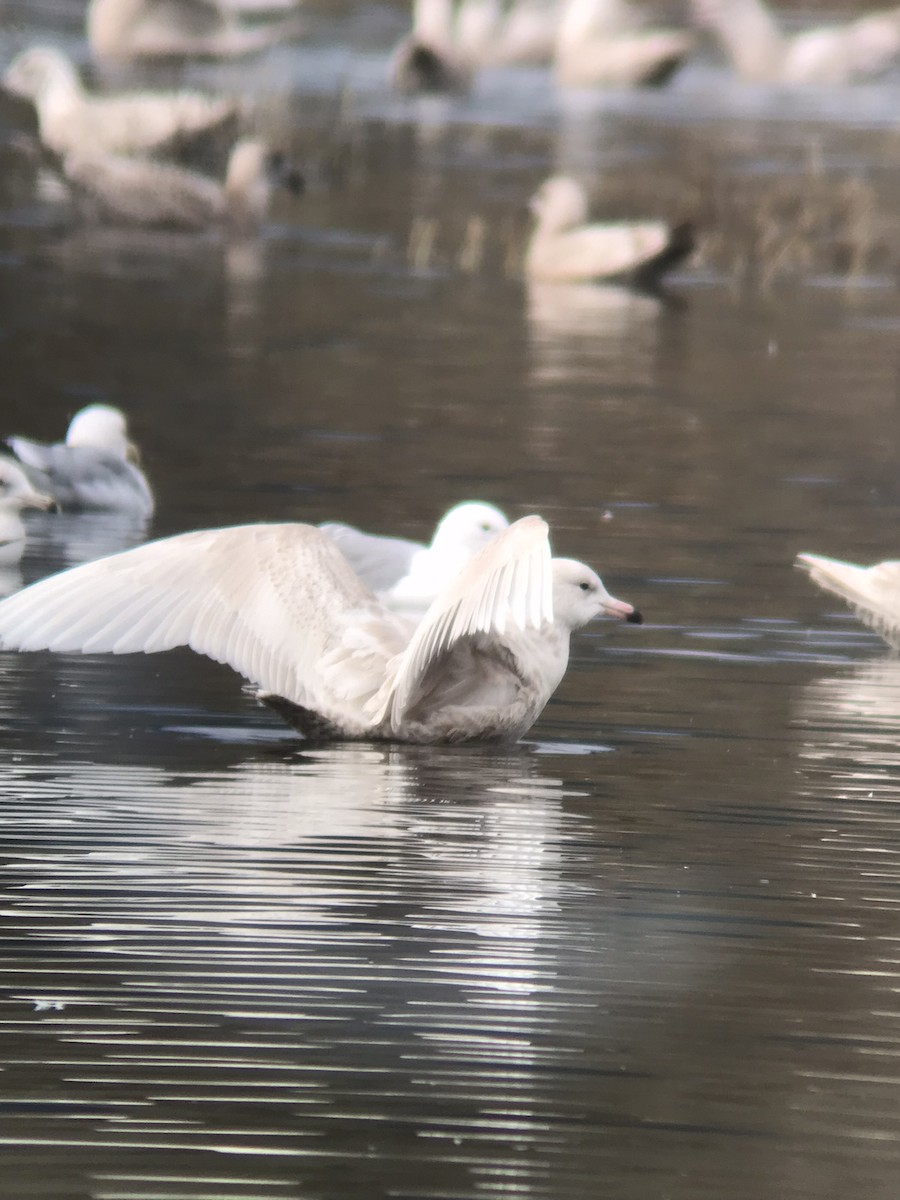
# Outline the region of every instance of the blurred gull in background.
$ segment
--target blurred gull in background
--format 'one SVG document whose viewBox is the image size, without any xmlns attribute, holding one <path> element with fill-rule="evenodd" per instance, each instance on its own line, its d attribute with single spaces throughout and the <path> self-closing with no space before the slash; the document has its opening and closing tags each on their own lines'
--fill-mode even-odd
<svg viewBox="0 0 900 1200">
<path fill-rule="evenodd" d="M 150 516 L 154 507 L 153 495 L 144 475 L 137 464 L 137 448 L 128 440 L 126 419 L 119 409 L 101 404 L 93 404 L 79 411 L 71 420 L 64 443 L 46 444 L 15 435 L 6 441 L 19 460 L 32 483 L 50 495 L 63 511 L 113 511 L 140 517 Z"/>
<path fill-rule="evenodd" d="M 524 273 L 531 280 L 560 281 L 615 280 L 650 286 L 656 283 L 667 270 L 681 262 L 693 249 L 693 232 L 687 224 L 673 226 L 661 221 L 599 223 L 587 224 L 588 206 L 584 189 L 573 177 L 558 175 L 546 180 L 529 202 L 536 224 L 526 252 Z"/>
<path fill-rule="evenodd" d="M 92 53 L 99 58 L 123 59 L 197 56 L 212 57 L 235 57 L 259 51 L 296 33 L 299 25 L 292 15 L 275 22 L 248 26 L 240 23 L 240 15 L 288 8 L 283 4 L 229 3 L 216 0 L 89 0 L 85 28 Z"/>
<path fill-rule="evenodd" d="M 358 576 L 391 607 L 424 611 L 440 590 L 450 582 L 478 551 L 508 526 L 508 520 L 500 510 L 486 503 L 471 501 L 460 504 L 449 510 L 438 524 L 429 546 L 409 540 L 368 534 L 338 522 L 325 524 L 319 527 L 340 549 Z"/>
<path fill-rule="evenodd" d="M 826 25 L 788 35 L 781 30 L 772 13 L 760 0 L 692 0 L 695 21 L 713 32 L 738 74 L 748 82 L 793 85 L 841 85 L 885 71 L 900 54 L 900 7 L 878 12 L 841 24 Z"/>
<path fill-rule="evenodd" d="M 147 92 L 113 95 L 92 95 L 86 91 L 70 58 L 52 46 L 36 45 L 20 53 L 3 74 L 2 83 L 6 91 L 32 101 L 36 107 L 41 142 L 57 154 L 80 153 L 137 153 L 173 149 L 189 144 L 237 120 L 238 104 L 232 100 L 211 98 L 195 91 Z"/>
<path fill-rule="evenodd" d="M 302 178 L 280 153 L 269 150 L 262 142 L 248 138 L 237 142 L 230 153 L 224 182 L 172 164 L 87 152 L 67 155 L 62 164 L 63 175 L 80 210 L 89 219 L 117 224 L 178 229 L 203 229 L 217 224 L 244 231 L 254 231 L 265 219 L 275 187 L 284 186 L 297 195 L 302 189 Z"/>
</svg>

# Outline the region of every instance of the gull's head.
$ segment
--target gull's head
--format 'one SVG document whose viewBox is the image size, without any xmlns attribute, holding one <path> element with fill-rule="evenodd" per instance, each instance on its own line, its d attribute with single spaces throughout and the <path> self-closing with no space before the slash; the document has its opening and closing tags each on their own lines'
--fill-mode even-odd
<svg viewBox="0 0 900 1200">
<path fill-rule="evenodd" d="M 553 608 L 555 620 L 571 630 L 581 627 L 597 616 L 604 615 L 632 623 L 642 623 L 643 617 L 632 605 L 617 599 L 608 592 L 599 576 L 588 566 L 575 560 L 555 558 L 552 562 L 553 580 Z"/>
<path fill-rule="evenodd" d="M 106 450 L 124 459 L 130 459 L 134 452 L 134 448 L 128 440 L 126 418 L 118 408 L 101 404 L 92 404 L 76 413 L 69 425 L 66 437 L 66 445 L 74 447 L 91 447 Z"/>
<path fill-rule="evenodd" d="M 35 490 L 24 472 L 16 463 L 9 459 L 0 458 L 0 510 L 17 511 L 26 508 L 35 508 L 45 510 L 55 509 L 56 503 L 52 497 Z"/>
<path fill-rule="evenodd" d="M 579 182 L 570 176 L 558 175 L 545 181 L 529 201 L 529 208 L 541 228 L 551 231 L 559 231 L 585 223 L 588 213 L 587 199 L 584 190 Z"/>
<path fill-rule="evenodd" d="M 449 510 L 437 526 L 431 545 L 432 549 L 464 550 L 469 556 L 474 555 L 500 533 L 508 527 L 508 520 L 500 510 L 491 505 L 481 502 L 464 502 Z"/>
<path fill-rule="evenodd" d="M 75 67 L 65 54 L 53 47 L 38 45 L 29 48 L 18 55 L 2 74 L 2 86 L 8 93 L 36 102 L 56 90 L 71 94 L 81 94 L 81 84 Z"/>
</svg>

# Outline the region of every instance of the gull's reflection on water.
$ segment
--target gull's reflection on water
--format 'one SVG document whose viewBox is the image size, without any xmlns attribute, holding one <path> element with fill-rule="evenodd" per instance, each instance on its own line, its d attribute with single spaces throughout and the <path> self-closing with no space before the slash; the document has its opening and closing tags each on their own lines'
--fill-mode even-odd
<svg viewBox="0 0 900 1200">
<path fill-rule="evenodd" d="M 652 379 L 658 335 L 658 319 L 664 306 L 660 297 L 612 285 L 575 283 L 530 282 L 527 286 L 526 301 L 533 381 L 547 384 L 568 377 L 577 366 L 572 361 L 572 355 L 587 354 L 600 358 L 626 375 L 629 382 L 645 383 Z M 613 382 L 619 382 L 614 371 Z"/>
</svg>

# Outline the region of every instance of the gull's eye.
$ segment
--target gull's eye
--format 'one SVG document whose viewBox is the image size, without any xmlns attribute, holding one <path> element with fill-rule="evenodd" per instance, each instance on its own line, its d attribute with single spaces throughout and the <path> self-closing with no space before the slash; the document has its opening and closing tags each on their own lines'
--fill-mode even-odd
<svg viewBox="0 0 900 1200">
<path fill-rule="evenodd" d="M 492 526 L 487 522 L 483 522 L 480 526 L 483 532 L 491 532 Z"/>
<path fill-rule="evenodd" d="M 593 589 L 592 585 L 586 581 L 584 581 L 579 584 L 581 590 L 586 593 L 591 592 Z"/>
</svg>

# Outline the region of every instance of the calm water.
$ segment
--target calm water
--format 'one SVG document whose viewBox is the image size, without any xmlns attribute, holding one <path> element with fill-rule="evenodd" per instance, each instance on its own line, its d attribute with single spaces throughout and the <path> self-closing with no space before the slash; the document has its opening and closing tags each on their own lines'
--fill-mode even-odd
<svg viewBox="0 0 900 1200">
<path fill-rule="evenodd" d="M 472 496 L 550 519 L 556 551 L 595 563 L 613 591 L 645 611 L 645 627 L 597 625 L 575 638 L 570 674 L 526 742 L 509 750 L 345 746 L 311 751 L 243 694 L 237 676 L 186 652 L 132 659 L 0 655 L 0 1196 L 118 1200 L 405 1197 L 660 1200 L 895 1200 L 899 1189 L 900 663 L 790 565 L 799 549 L 870 561 L 898 554 L 898 356 L 896 83 L 791 101 L 736 88 L 703 63 L 665 96 L 560 99 L 542 71 L 497 73 L 460 104 L 394 102 L 382 87 L 387 48 L 404 23 L 400 9 L 313 11 L 310 41 L 240 66 L 191 68 L 187 81 L 245 87 L 264 104 L 262 124 L 300 159 L 311 185 L 302 201 L 281 201 L 263 237 L 249 244 L 80 230 L 51 199 L 35 199 L 34 168 L 18 149 L 11 115 L 0 128 L 1 429 L 53 438 L 88 397 L 126 408 L 160 499 L 152 534 L 256 519 L 342 520 L 423 539 L 448 505 Z M 557 165 L 599 175 L 651 211 L 698 211 L 710 217 L 698 261 L 672 282 L 670 303 L 593 288 L 526 290 L 515 272 L 529 192 Z M 22 580 L 127 545 L 145 533 L 94 520 L 35 518 Z M 4 62 L 40 32 L 84 59 L 78 4 L 2 5 Z M 804 235 L 791 199 L 815 191 L 830 235 Z M 869 247 L 851 278 L 844 241 Z M 864 199 L 851 222 L 842 204 L 854 186 Z"/>
</svg>

